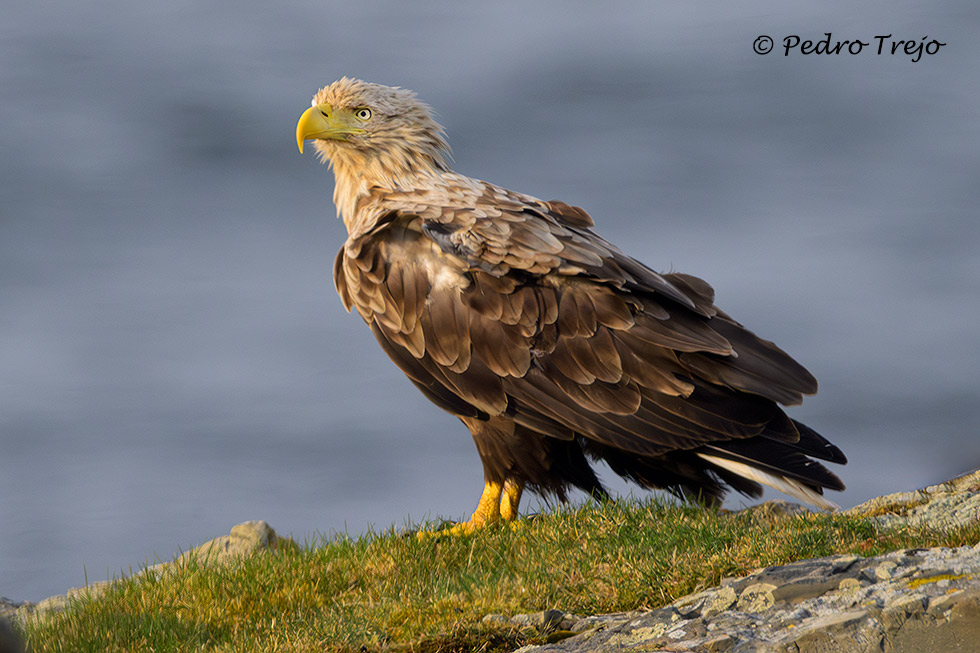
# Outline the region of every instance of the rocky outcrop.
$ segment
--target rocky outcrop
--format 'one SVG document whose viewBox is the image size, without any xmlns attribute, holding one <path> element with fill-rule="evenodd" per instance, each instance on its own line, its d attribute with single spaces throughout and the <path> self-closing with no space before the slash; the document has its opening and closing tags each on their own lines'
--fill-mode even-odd
<svg viewBox="0 0 980 653">
<path fill-rule="evenodd" d="M 225 565 L 236 559 L 254 554 L 260 551 L 277 549 L 283 547 L 294 548 L 298 546 L 289 538 L 282 538 L 264 521 L 249 521 L 234 526 L 229 535 L 217 537 L 180 555 L 175 561 L 160 564 L 143 569 L 139 574 L 161 574 L 172 568 L 186 565 L 190 561 L 211 566 Z M 111 581 L 96 581 L 83 588 L 70 589 L 66 594 L 47 598 L 35 604 L 30 602 L 17 603 L 4 599 L 0 599 L 0 618 L 7 617 L 25 618 L 30 615 L 63 610 L 69 601 L 76 598 L 97 596 L 103 593 Z"/>
<path fill-rule="evenodd" d="M 876 557 L 835 556 L 764 569 L 746 577 L 727 580 L 717 587 L 691 595 L 659 609 L 639 615 L 620 615 L 595 624 L 585 620 L 564 624 L 570 631 L 587 631 L 551 645 L 524 647 L 524 653 L 651 650 L 735 652 L 749 651 L 782 652 L 845 650 L 851 652 L 976 650 L 980 642 L 980 546 L 951 549 L 913 549 Z M 562 621 L 555 614 L 552 623 Z"/>
<path fill-rule="evenodd" d="M 980 650 L 980 543 L 975 547 L 912 549 L 875 557 L 835 556 L 763 569 L 745 577 L 725 580 L 720 586 L 688 596 L 655 611 L 580 619 L 550 610 L 551 638 L 573 635 L 555 643 L 521 649 L 525 653 L 575 653 L 589 651 L 649 651 L 776 652 L 869 651 L 903 652 Z M 980 521 L 980 470 L 937 486 L 880 497 L 851 509 L 849 513 L 872 518 L 887 526 L 924 525 L 934 528 L 950 528 Z M 791 515 L 784 505 L 764 506 L 755 509 Z M 527 623 L 537 623 L 533 617 L 522 615 Z M 547 637 L 549 629 L 539 628 Z"/>
<path fill-rule="evenodd" d="M 952 528 L 980 521 L 980 469 L 946 482 L 919 490 L 891 494 L 876 498 L 850 509 L 847 513 L 871 518 L 885 526 L 898 526 L 905 524 L 912 526 L 927 526 L 931 528 Z"/>
</svg>

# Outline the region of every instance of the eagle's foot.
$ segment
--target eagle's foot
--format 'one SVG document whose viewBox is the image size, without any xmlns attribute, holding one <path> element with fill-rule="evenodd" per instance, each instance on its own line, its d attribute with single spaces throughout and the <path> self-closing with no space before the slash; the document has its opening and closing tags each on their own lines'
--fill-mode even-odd
<svg viewBox="0 0 980 653">
<path fill-rule="evenodd" d="M 456 536 L 463 535 L 470 535 L 487 526 L 501 522 L 509 523 L 514 526 L 524 485 L 508 479 L 505 483 L 493 482 L 487 482 L 476 509 L 469 520 L 437 531 L 419 531 L 417 535 L 420 539 L 450 535 Z"/>
</svg>

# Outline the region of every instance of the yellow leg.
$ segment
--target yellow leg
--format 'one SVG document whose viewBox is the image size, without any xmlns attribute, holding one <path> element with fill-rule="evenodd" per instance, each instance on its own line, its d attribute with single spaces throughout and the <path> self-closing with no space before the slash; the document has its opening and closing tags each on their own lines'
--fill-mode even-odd
<svg viewBox="0 0 980 653">
<path fill-rule="evenodd" d="M 468 522 L 458 525 L 467 527 L 466 532 L 471 532 L 477 529 L 498 521 L 501 516 L 501 497 L 504 487 L 501 483 L 486 482 L 485 487 L 476 509 Z"/>
<path fill-rule="evenodd" d="M 501 521 L 512 522 L 518 518 L 518 509 L 523 489 L 523 485 L 508 479 L 505 483 L 486 482 L 484 489 L 476 509 L 468 521 L 457 524 L 449 528 L 436 532 L 419 532 L 418 536 L 422 538 L 430 536 L 449 535 L 466 535 L 486 526 Z"/>
<path fill-rule="evenodd" d="M 500 503 L 500 515 L 505 521 L 512 522 L 518 517 L 518 510 L 523 489 L 523 485 L 511 480 L 507 480 L 504 484 L 502 497 Z"/>
</svg>

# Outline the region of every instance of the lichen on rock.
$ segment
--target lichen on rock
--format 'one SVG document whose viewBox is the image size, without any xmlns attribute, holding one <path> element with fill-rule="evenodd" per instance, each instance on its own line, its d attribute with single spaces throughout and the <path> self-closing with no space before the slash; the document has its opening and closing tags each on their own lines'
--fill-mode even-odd
<svg viewBox="0 0 980 653">
<path fill-rule="evenodd" d="M 727 579 L 720 586 L 681 598 L 670 605 L 650 612 L 591 622 L 589 631 L 554 644 L 524 647 L 526 653 L 580 653 L 598 651 L 682 650 L 728 652 L 813 652 L 833 650 L 904 653 L 955 650 L 975 650 L 980 638 L 980 544 L 972 547 L 913 549 L 868 558 L 852 555 L 838 555 L 763 569 L 739 579 Z M 980 470 L 949 482 L 919 490 L 880 497 L 847 511 L 851 514 L 870 517 L 885 525 L 927 525 L 934 528 L 963 526 L 980 521 Z M 793 514 L 781 506 L 775 509 L 754 508 L 759 514 Z"/>
</svg>

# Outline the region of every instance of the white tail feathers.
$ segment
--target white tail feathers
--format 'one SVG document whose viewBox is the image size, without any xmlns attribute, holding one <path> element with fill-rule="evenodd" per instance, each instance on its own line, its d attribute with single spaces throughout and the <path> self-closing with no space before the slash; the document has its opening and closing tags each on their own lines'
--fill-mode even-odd
<svg viewBox="0 0 980 653">
<path fill-rule="evenodd" d="M 743 463 L 720 457 L 699 453 L 699 457 L 742 477 L 765 485 L 810 504 L 824 509 L 834 511 L 839 509 L 838 505 L 830 501 L 797 480 L 775 475 Z"/>
</svg>

